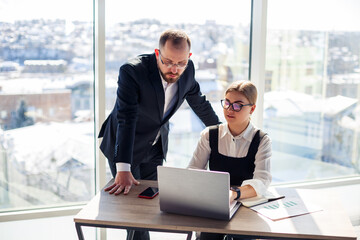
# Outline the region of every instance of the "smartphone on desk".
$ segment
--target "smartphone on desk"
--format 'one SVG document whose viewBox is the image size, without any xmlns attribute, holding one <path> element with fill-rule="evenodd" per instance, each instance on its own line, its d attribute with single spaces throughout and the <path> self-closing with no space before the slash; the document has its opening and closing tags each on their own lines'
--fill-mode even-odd
<svg viewBox="0 0 360 240">
<path fill-rule="evenodd" d="M 159 193 L 159 189 L 155 187 L 149 187 L 146 189 L 138 195 L 138 197 L 143 198 L 151 199 L 155 197 Z"/>
</svg>

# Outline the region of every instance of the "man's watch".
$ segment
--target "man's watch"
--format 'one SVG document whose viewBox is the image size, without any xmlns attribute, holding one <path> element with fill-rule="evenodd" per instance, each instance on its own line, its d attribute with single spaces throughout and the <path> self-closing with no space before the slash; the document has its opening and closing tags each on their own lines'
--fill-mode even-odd
<svg viewBox="0 0 360 240">
<path fill-rule="evenodd" d="M 241 194 L 241 192 L 239 188 L 235 187 L 231 187 L 231 190 L 237 193 L 237 197 L 233 200 L 238 200 L 240 198 Z"/>
</svg>

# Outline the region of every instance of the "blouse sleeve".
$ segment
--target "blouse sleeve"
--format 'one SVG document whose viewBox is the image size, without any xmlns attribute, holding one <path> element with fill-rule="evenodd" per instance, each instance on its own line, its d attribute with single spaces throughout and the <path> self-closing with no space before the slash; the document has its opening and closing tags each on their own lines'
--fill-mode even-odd
<svg viewBox="0 0 360 240">
<path fill-rule="evenodd" d="M 191 160 L 187 168 L 200 169 L 207 169 L 209 159 L 211 151 L 209 143 L 209 128 L 205 128 L 201 133 L 201 135 L 196 148 L 194 152 Z"/>
<path fill-rule="evenodd" d="M 265 135 L 262 139 L 258 148 L 257 155 L 256 153 L 255 160 L 255 168 L 253 176 L 253 179 L 245 180 L 242 184 L 242 186 L 247 185 L 251 185 L 254 189 L 256 192 L 258 196 L 264 195 L 266 193 L 267 189 L 271 182 L 272 178 L 270 171 L 270 160 L 272 155 L 271 144 L 271 140 L 269 136 Z"/>
</svg>

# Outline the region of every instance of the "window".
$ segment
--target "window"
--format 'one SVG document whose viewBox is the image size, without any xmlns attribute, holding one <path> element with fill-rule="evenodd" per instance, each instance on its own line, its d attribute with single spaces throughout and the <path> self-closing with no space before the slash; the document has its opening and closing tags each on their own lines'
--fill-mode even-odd
<svg viewBox="0 0 360 240">
<path fill-rule="evenodd" d="M 214 109 L 221 119 L 223 113 L 220 105 L 220 101 L 228 84 L 235 80 L 248 79 L 249 63 L 250 29 L 251 1 L 229 1 L 225 4 L 206 1 L 183 1 L 175 7 L 177 11 L 173 11 L 167 2 L 138 1 L 134 3 L 126 3 L 113 0 L 108 0 L 106 4 L 106 94 L 107 114 L 112 110 L 115 100 L 119 67 L 130 58 L 145 53 L 153 53 L 155 48 L 158 48 L 158 41 L 162 32 L 170 28 L 179 28 L 185 30 L 192 42 L 192 56 L 196 69 L 196 78 L 200 85 L 202 91 L 211 102 Z M 204 126 L 188 106 L 185 101 L 183 105 L 170 120 L 169 150 L 166 164 L 181 167 L 186 167 L 190 160 L 199 138 L 199 134 Z"/>
<path fill-rule="evenodd" d="M 360 173 L 360 140 L 359 136 L 360 116 L 360 69 L 359 65 L 360 51 L 360 29 L 358 25 L 360 6 L 359 2 L 350 0 L 342 1 L 304 1 L 268 0 L 268 27 L 267 32 L 266 55 L 267 86 L 264 97 L 264 128 L 272 138 L 273 149 L 272 170 L 274 178 L 273 182 L 313 180 L 317 179 L 347 176 Z"/>
<path fill-rule="evenodd" d="M 16 0 L 12 1 L 0 0 L 0 43 L 0 107 L 1 111 L 0 128 L 0 212 L 67 205 L 89 200 L 94 195 L 94 140 L 93 105 L 87 105 L 81 109 L 75 103 L 77 99 L 86 99 L 92 104 L 93 94 L 72 91 L 81 87 L 92 93 L 93 79 L 93 41 L 92 4 L 85 0 L 75 1 L 26 1 Z"/>
</svg>

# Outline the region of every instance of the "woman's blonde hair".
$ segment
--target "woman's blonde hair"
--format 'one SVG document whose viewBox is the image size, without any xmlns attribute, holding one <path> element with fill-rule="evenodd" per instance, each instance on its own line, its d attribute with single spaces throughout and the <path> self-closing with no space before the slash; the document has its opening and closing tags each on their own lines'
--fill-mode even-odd
<svg viewBox="0 0 360 240">
<path fill-rule="evenodd" d="M 245 80 L 239 80 L 241 81 L 236 81 L 230 84 L 225 93 L 225 95 L 230 92 L 238 92 L 244 95 L 248 100 L 250 104 L 256 104 L 257 96 L 257 91 L 256 87 L 251 81 Z"/>
</svg>

